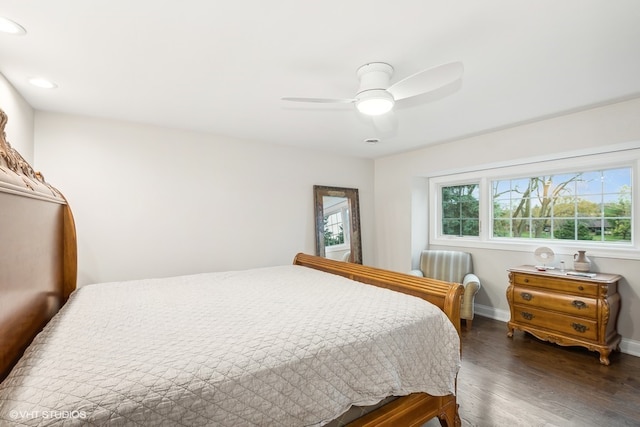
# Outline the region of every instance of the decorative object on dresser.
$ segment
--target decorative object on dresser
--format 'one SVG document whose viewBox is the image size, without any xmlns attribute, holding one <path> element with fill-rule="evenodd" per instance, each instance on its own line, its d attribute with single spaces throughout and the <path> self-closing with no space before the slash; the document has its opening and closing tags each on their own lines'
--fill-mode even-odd
<svg viewBox="0 0 640 427">
<path fill-rule="evenodd" d="M 591 267 L 591 262 L 589 258 L 585 255 L 586 251 L 580 249 L 574 256 L 574 270 L 580 272 L 589 272 Z"/>
<path fill-rule="evenodd" d="M 544 271 L 550 269 L 554 268 L 548 265 L 552 263 L 555 257 L 554 251 L 547 247 L 540 247 L 535 250 L 534 255 L 538 263 L 535 267 L 540 271 Z"/>
<path fill-rule="evenodd" d="M 581 346 L 600 353 L 600 362 L 605 365 L 610 365 L 609 356 L 612 350 L 618 350 L 621 338 L 617 331 L 616 326 L 620 303 L 617 286 L 622 276 L 616 274 L 544 271 L 539 271 L 533 266 L 525 266 L 509 269 L 509 286 L 506 293 L 510 308 L 511 319 L 508 323 L 508 336 L 512 337 L 516 329 L 531 333 L 538 338 L 564 346 Z"/>
</svg>

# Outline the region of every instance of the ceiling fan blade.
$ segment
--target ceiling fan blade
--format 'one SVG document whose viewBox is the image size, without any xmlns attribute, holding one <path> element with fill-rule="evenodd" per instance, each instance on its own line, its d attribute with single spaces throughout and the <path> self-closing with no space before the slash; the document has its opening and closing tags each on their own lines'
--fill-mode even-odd
<svg viewBox="0 0 640 427">
<path fill-rule="evenodd" d="M 320 103 L 352 103 L 356 101 L 355 99 L 340 99 L 318 98 L 308 98 L 288 97 L 284 97 L 280 100 L 296 102 Z"/>
<path fill-rule="evenodd" d="M 387 89 L 393 96 L 396 101 L 432 91 L 453 82 L 461 77 L 465 68 L 461 62 L 451 62 L 453 63 L 444 64 L 420 71 L 396 83 Z"/>
</svg>

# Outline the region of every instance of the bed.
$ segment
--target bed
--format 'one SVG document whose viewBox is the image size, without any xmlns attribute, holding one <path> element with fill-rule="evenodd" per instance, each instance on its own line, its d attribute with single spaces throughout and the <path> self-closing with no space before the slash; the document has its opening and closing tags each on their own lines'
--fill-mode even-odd
<svg viewBox="0 0 640 427">
<path fill-rule="evenodd" d="M 0 242 L 0 424 L 39 425 L 340 425 L 343 413 L 351 407 L 364 415 L 348 421 L 350 426 L 418 426 L 436 416 L 444 426 L 460 426 L 455 391 L 460 352 L 459 344 L 461 286 L 350 263 L 297 253 L 292 265 L 85 286 L 76 290 L 76 237 L 72 211 L 62 194 L 48 183 L 7 143 L 4 131 L 7 117 L 0 109 Z M 371 412 L 361 408 L 375 405 Z"/>
</svg>

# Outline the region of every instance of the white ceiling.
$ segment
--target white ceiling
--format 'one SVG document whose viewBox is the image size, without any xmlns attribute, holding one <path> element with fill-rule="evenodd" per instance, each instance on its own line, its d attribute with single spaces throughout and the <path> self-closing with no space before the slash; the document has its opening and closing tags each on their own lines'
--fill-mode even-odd
<svg viewBox="0 0 640 427">
<path fill-rule="evenodd" d="M 0 0 L 0 15 L 20 23 L 29 32 L 23 36 L 0 35 L 0 71 L 35 109 L 126 120 L 175 128 L 209 132 L 258 142 L 305 146 L 350 155 L 373 158 L 629 98 L 640 96 L 640 0 L 331 0 L 315 1 L 293 0 Z M 461 83 L 443 92 L 400 101 L 393 115 L 374 121 L 359 114 L 353 106 L 285 103 L 282 96 L 352 98 L 358 88 L 356 69 L 367 62 L 387 62 L 395 68 L 393 83 L 420 70 L 452 61 L 463 61 L 465 70 Z M 48 91 L 29 86 L 26 79 L 38 75 L 57 81 L 59 88 Z M 363 143 L 366 138 L 381 138 L 377 146 Z"/>
</svg>

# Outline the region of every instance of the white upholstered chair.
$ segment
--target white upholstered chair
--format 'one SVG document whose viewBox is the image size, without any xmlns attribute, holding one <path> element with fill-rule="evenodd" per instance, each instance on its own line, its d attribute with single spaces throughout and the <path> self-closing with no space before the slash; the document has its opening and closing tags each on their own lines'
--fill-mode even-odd
<svg viewBox="0 0 640 427">
<path fill-rule="evenodd" d="M 474 312 L 474 304 L 475 296 L 481 286 L 479 278 L 473 272 L 473 266 L 472 257 L 470 253 L 460 251 L 438 250 L 423 250 L 420 257 L 419 269 L 410 271 L 412 275 L 463 284 L 464 289 L 464 293 L 461 304 L 461 318 L 465 320 L 467 330 L 471 329 Z"/>
</svg>

